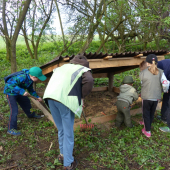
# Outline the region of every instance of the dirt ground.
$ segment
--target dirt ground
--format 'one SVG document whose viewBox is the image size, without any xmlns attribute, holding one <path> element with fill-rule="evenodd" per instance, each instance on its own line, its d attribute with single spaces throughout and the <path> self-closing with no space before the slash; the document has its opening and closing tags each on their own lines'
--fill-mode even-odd
<svg viewBox="0 0 170 170">
<path fill-rule="evenodd" d="M 113 92 L 105 91 L 101 92 L 93 92 L 86 97 L 84 101 L 85 106 L 84 110 L 86 117 L 102 117 L 103 116 L 115 114 L 117 110 L 116 107 L 116 100 L 117 94 Z M 19 160 L 21 160 L 26 163 L 21 165 L 21 168 L 11 168 L 14 169 L 22 169 L 23 166 L 28 167 L 27 160 L 29 158 L 29 154 L 31 154 L 31 149 L 28 148 L 26 149 L 23 143 L 20 146 L 16 147 L 12 154 L 11 155 L 11 159 L 5 163 L 7 168 L 8 167 L 12 165 Z M 36 142 L 38 146 L 38 147 L 42 152 L 42 156 L 39 157 L 43 157 L 43 152 L 48 152 L 50 144 L 50 143 L 46 141 L 42 142 L 38 142 L 40 137 L 44 137 L 47 135 L 42 131 L 37 131 L 35 126 L 35 130 L 33 136 L 37 138 Z M 114 122 L 112 121 L 113 122 L 108 122 L 103 125 L 99 124 L 98 129 L 102 128 L 103 129 L 108 129 L 112 126 L 114 126 Z M 43 162 L 40 160 L 35 160 L 35 164 L 37 167 L 40 163 L 42 166 Z M 26 117 L 18 116 L 18 120 L 22 122 L 25 121 Z M 83 120 L 83 117 L 75 119 L 75 123 Z M 24 137 L 26 142 L 29 138 L 25 131 Z M 1 141 L 5 141 L 3 142 L 6 143 L 6 136 L 5 136 L 1 138 Z M 51 141 L 56 141 L 57 139 L 53 137 L 52 137 Z M 36 122 L 39 123 L 39 120 L 33 120 L 36 125 Z M 54 129 L 54 128 L 55 127 L 47 127 L 52 130 Z M 56 144 L 55 146 L 56 150 L 58 148 L 58 144 Z M 33 109 L 37 107 L 33 104 L 32 103 Z M 23 112 L 20 108 L 18 112 Z M 80 167 L 81 166 L 82 169 L 83 165 L 84 164 L 78 166 Z M 49 120 L 45 119 L 44 120 L 48 122 L 48 121 Z M 55 128 L 55 134 L 57 131 Z M 134 105 L 138 107 L 140 106 L 136 105 Z M 31 125 L 33 123 L 30 123 L 30 127 Z M 21 128 L 19 124 L 19 129 Z M 0 170 L 1 168 L 3 166 L 0 166 Z M 41 112 L 38 114 L 42 114 Z M 6 124 L 4 124 L 5 128 Z M 90 164 L 89 167 L 91 166 Z"/>
<path fill-rule="evenodd" d="M 93 92 L 91 93 L 85 98 L 84 102 L 85 108 L 84 106 L 84 111 L 87 117 L 88 116 L 93 116 L 95 117 L 105 115 L 109 115 L 115 113 L 116 113 L 117 109 L 116 108 L 116 104 L 115 106 L 117 94 L 113 92 L 105 91 L 101 92 Z"/>
</svg>

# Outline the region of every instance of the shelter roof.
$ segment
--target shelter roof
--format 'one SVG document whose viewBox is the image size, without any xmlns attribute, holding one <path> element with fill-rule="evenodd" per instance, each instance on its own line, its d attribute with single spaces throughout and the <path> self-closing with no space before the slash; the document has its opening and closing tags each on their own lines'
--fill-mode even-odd
<svg viewBox="0 0 170 170">
<path fill-rule="evenodd" d="M 83 53 L 84 56 L 86 56 L 86 58 L 90 60 L 91 59 L 102 59 L 108 56 L 111 58 L 120 58 L 135 57 L 139 55 L 139 54 L 143 54 L 143 56 L 146 56 L 150 54 L 160 55 L 164 55 L 168 53 L 168 51 L 164 50 L 151 50 L 147 51 L 133 52 L 130 52 L 132 51 L 121 53 L 110 53 L 112 54 L 104 53 L 100 52 L 102 53 L 91 53 L 91 52 L 87 54 L 88 53 Z M 49 62 L 41 66 L 40 68 L 43 69 L 49 66 L 54 64 L 59 63 L 64 60 L 63 59 L 63 58 L 67 58 L 66 62 L 70 62 L 68 61 L 70 60 L 76 55 L 70 55 L 72 56 L 65 55 L 67 56 L 60 56 L 55 58 Z"/>
</svg>

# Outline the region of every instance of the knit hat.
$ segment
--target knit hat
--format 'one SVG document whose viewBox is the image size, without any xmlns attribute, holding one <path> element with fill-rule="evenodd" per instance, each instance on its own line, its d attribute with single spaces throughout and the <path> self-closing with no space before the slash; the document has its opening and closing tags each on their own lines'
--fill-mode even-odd
<svg viewBox="0 0 170 170">
<path fill-rule="evenodd" d="M 47 77 L 42 74 L 42 70 L 38 67 L 33 67 L 29 69 L 29 74 L 32 76 L 34 76 L 38 78 L 39 80 L 44 81 L 45 81 Z"/>
<path fill-rule="evenodd" d="M 81 65 L 89 68 L 89 62 L 88 62 L 86 57 L 84 55 L 80 54 L 76 55 L 71 61 L 70 59 L 70 63 L 75 64 L 80 64 Z"/>
<path fill-rule="evenodd" d="M 125 84 L 130 84 L 134 83 L 132 76 L 125 76 L 122 83 Z"/>
<path fill-rule="evenodd" d="M 152 63 L 152 62 L 154 59 L 156 64 L 158 61 L 157 56 L 154 54 L 149 54 L 146 58 L 146 62 L 150 63 L 151 65 Z"/>
</svg>

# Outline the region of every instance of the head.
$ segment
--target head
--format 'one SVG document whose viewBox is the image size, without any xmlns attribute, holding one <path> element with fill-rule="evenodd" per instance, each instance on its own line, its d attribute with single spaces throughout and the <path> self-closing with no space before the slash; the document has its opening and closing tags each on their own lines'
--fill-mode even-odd
<svg viewBox="0 0 170 170">
<path fill-rule="evenodd" d="M 89 62 L 88 62 L 86 57 L 84 55 L 80 54 L 76 55 L 71 61 L 70 59 L 70 63 L 75 64 L 80 64 L 81 65 L 89 68 Z"/>
<path fill-rule="evenodd" d="M 133 85 L 134 82 L 132 76 L 125 76 L 122 83 L 125 84 Z"/>
<path fill-rule="evenodd" d="M 157 75 L 159 71 L 158 70 L 157 66 L 158 60 L 156 55 L 154 54 L 149 54 L 146 58 L 146 62 L 148 63 L 146 63 L 149 68 L 148 70 L 154 75 Z"/>
<path fill-rule="evenodd" d="M 31 79 L 31 80 L 35 82 L 39 80 L 44 81 L 46 80 L 46 75 L 45 77 L 42 73 L 42 70 L 38 67 L 33 67 L 29 69 L 29 75 Z"/>
</svg>

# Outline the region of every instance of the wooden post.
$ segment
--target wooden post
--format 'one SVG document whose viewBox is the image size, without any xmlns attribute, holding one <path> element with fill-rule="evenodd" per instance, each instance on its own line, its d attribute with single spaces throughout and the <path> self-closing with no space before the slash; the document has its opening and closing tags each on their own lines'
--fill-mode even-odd
<svg viewBox="0 0 170 170">
<path fill-rule="evenodd" d="M 109 92 L 112 92 L 113 86 L 113 79 L 114 75 L 113 72 L 111 72 L 108 74 L 109 80 L 109 89 L 108 87 Z"/>
<path fill-rule="evenodd" d="M 33 88 L 36 92 L 36 82 L 33 82 Z"/>
</svg>

